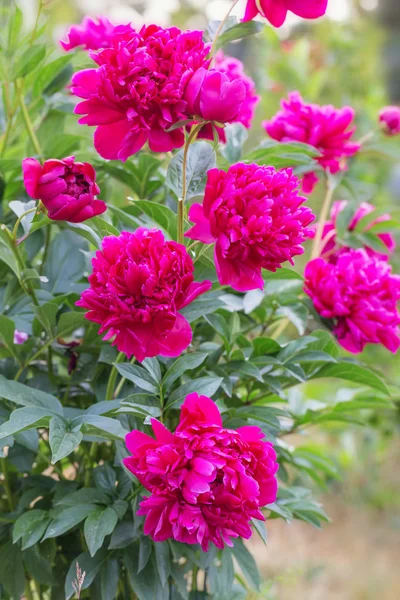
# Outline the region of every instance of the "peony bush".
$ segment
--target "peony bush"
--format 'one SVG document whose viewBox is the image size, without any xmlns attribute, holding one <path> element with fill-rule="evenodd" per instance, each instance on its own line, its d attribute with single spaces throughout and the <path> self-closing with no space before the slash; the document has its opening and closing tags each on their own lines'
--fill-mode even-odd
<svg viewBox="0 0 400 600">
<path fill-rule="evenodd" d="M 1 221 L 0 243 L 0 596 L 6 600 L 112 599 L 243 599 L 261 584 L 256 562 L 244 541 L 256 534 L 266 543 L 270 519 L 298 519 L 318 527 L 329 520 L 314 493 L 339 473 L 327 450 L 308 445 L 293 446 L 286 436 L 326 422 L 363 422 L 365 408 L 390 407 L 394 385 L 355 356 L 371 345 L 396 353 L 400 344 L 400 278 L 391 264 L 398 221 L 357 194 L 346 196 L 355 160 L 366 155 L 372 138 L 399 134 L 399 110 L 395 107 L 383 108 L 365 136 L 357 137 L 354 109 L 310 103 L 294 90 L 276 115 L 264 122 L 257 148 L 245 144 L 261 93 L 239 59 L 229 56 L 226 44 L 261 32 L 267 21 L 280 28 L 289 12 L 309 20 L 325 14 L 326 1 L 248 1 L 242 22 L 229 16 L 204 31 L 182 31 L 175 27 L 116 25 L 104 18 L 73 25 L 55 54 L 47 51 L 41 2 L 34 30 L 26 32 L 20 10 L 14 4 L 6 10 L 6 39 L 0 51 L 3 80 L 3 129 L 0 144 Z M 293 399 L 293 389 L 324 379 L 351 382 L 351 398 L 320 398 L 300 406 Z M 309 205 L 314 187 L 323 198 Z"/>
</svg>

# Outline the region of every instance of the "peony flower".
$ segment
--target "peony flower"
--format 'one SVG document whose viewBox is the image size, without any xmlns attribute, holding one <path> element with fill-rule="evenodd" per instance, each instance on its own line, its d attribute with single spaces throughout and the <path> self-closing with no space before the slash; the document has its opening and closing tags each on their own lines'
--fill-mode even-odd
<svg viewBox="0 0 400 600">
<path fill-rule="evenodd" d="M 298 180 L 292 173 L 291 169 L 276 170 L 272 167 L 239 163 L 230 167 L 227 172 L 216 169 L 208 171 L 205 193 L 203 204 L 193 204 L 189 211 L 189 219 L 196 224 L 184 235 L 192 239 L 201 241 L 207 244 L 215 243 L 215 262 L 220 285 L 231 285 L 235 290 L 246 291 L 258 288 L 263 289 L 264 284 L 261 274 L 262 267 L 273 272 L 285 261 L 293 262 L 292 258 L 303 253 L 302 243 L 314 234 L 308 226 L 315 218 L 310 209 L 302 206 L 306 199 L 298 195 Z"/>
<path fill-rule="evenodd" d="M 100 17 L 96 19 L 85 17 L 80 25 L 72 25 L 66 35 L 66 41 L 60 40 L 61 45 L 66 52 L 80 46 L 85 50 L 97 50 L 103 48 L 111 47 L 114 34 L 119 33 L 133 31 L 132 25 L 120 25 L 116 26 L 105 17 Z"/>
<path fill-rule="evenodd" d="M 382 122 L 383 129 L 386 134 L 391 136 L 400 134 L 400 107 L 396 106 L 386 106 L 379 114 L 379 120 L 381 124 Z"/>
<path fill-rule="evenodd" d="M 345 158 L 354 155 L 360 148 L 360 144 L 350 141 L 355 129 L 351 126 L 354 116 L 353 108 L 347 107 L 337 109 L 331 105 L 323 106 L 305 103 L 298 92 L 289 93 L 289 99 L 281 102 L 282 108 L 270 121 L 265 121 L 263 125 L 270 138 L 283 142 L 299 141 L 314 146 L 322 155 L 316 159 L 322 168 L 333 174 L 346 169 Z M 311 192 L 318 179 L 315 173 L 310 173 L 303 179 L 303 188 L 306 193 Z"/>
<path fill-rule="evenodd" d="M 193 393 L 187 396 L 181 409 L 180 422 L 174 434 L 154 418 L 151 423 L 156 439 L 136 430 L 126 435 L 126 445 L 132 456 L 123 460 L 125 465 L 152 495 L 141 502 L 138 514 L 146 516 L 144 532 L 156 541 L 164 541 L 170 538 L 189 544 L 200 544 L 203 550 L 207 552 L 210 542 L 222 549 L 225 545 L 232 546 L 232 538 L 250 538 L 252 533 L 250 525 L 252 519 L 265 520 L 260 508 L 275 501 L 277 493 L 277 483 L 276 474 L 278 467 L 272 443 L 263 440 L 264 436 L 262 430 L 254 426 L 245 426 L 235 430 L 224 428 L 218 408 L 210 398 Z"/>
<path fill-rule="evenodd" d="M 16 345 L 20 345 L 25 343 L 28 339 L 29 335 L 26 333 L 16 330 L 14 332 L 13 343 Z"/>
<path fill-rule="evenodd" d="M 205 60 L 210 48 L 202 42 L 202 31 L 182 32 L 176 28 L 164 29 L 155 25 L 141 28 L 140 32 L 114 32 L 110 47 L 90 54 L 99 67 L 77 72 L 72 79 L 72 92 L 84 100 L 75 107 L 76 114 L 86 115 L 79 119 L 80 123 L 96 127 L 94 142 L 96 150 L 103 158 L 125 160 L 140 150 L 147 141 L 153 152 L 166 152 L 182 146 L 184 142 L 183 128 L 166 131 L 181 120 L 187 119 L 186 102 L 184 98 L 187 84 L 197 70 L 202 67 L 207 67 L 209 62 Z"/>
<path fill-rule="evenodd" d="M 251 128 L 252 121 L 254 117 L 255 109 L 261 97 L 256 94 L 256 89 L 254 81 L 245 74 L 243 63 L 238 59 L 224 55 L 223 51 L 219 50 L 215 56 L 215 70 L 225 74 L 231 82 L 237 80 L 241 81 L 244 86 L 246 94 L 240 110 L 233 122 L 238 122 L 243 124 L 247 130 Z M 214 137 L 211 125 L 205 125 L 199 133 L 199 138 L 213 139 Z M 226 143 L 226 136 L 223 128 L 217 127 L 219 139 L 222 143 Z"/>
<path fill-rule="evenodd" d="M 108 332 L 103 339 L 115 338 L 112 344 L 129 357 L 133 355 L 140 361 L 158 355 L 176 357 L 192 342 L 192 331 L 188 322 L 178 311 L 193 301 L 196 297 L 210 289 L 212 284 L 209 280 L 201 283 L 194 282 L 193 275 L 194 268 L 192 260 L 184 246 L 173 241 L 165 241 L 161 231 L 139 228 L 134 233 L 122 232 L 118 237 L 112 236 L 103 239 L 102 250 L 98 251 L 92 262 L 94 271 L 89 277 L 90 288 L 83 293 L 76 305 L 89 309 L 86 318 L 101 325 L 99 333 Z"/>
<path fill-rule="evenodd" d="M 23 177 L 26 191 L 32 198 L 41 200 L 47 209 L 49 218 L 58 221 L 69 221 L 75 223 L 79 223 L 105 212 L 107 205 L 94 197 L 101 191 L 96 183 L 96 172 L 89 163 L 79 163 L 71 156 L 62 160 L 54 159 L 47 160 L 42 166 L 35 158 L 27 158 L 22 161 Z"/>
<path fill-rule="evenodd" d="M 310 296 L 317 312 L 324 318 L 333 320 L 333 332 L 342 346 L 351 353 L 360 353 L 368 343 L 381 344 L 395 354 L 400 345 L 400 316 L 397 306 L 400 296 L 400 276 L 392 274 L 391 267 L 388 263 L 368 254 L 364 249 L 351 249 L 340 254 L 335 263 L 328 262 L 322 258 L 315 259 L 308 263 L 305 272 L 305 292 Z"/>
<path fill-rule="evenodd" d="M 212 69 L 199 68 L 190 80 L 186 88 L 185 99 L 187 103 L 186 111 L 189 115 L 201 117 L 207 121 L 226 123 L 237 120 L 246 97 L 246 90 L 243 82 L 239 79 L 231 79 L 228 75 L 220 71 Z"/>
<path fill-rule="evenodd" d="M 339 214 L 347 207 L 347 201 L 338 201 L 333 204 L 331 212 L 331 219 L 326 222 L 324 227 L 322 241 L 322 248 L 320 254 L 323 258 L 329 259 L 330 262 L 335 261 L 339 253 L 350 250 L 336 239 L 336 222 Z M 378 237 L 387 248 L 387 252 L 378 252 L 372 248 L 365 246 L 367 253 L 383 260 L 388 258 L 388 255 L 393 253 L 396 247 L 395 241 L 393 237 L 390 233 L 379 233 Z M 349 232 L 354 231 L 361 220 L 366 216 L 374 212 L 377 208 L 367 202 L 363 202 L 356 209 L 348 227 Z M 376 224 L 391 220 L 390 214 L 384 214 L 377 217 L 363 228 L 363 233 L 367 233 Z"/>
<path fill-rule="evenodd" d="M 243 21 L 247 21 L 253 19 L 259 14 L 268 19 L 271 24 L 276 27 L 280 27 L 284 23 L 287 16 L 287 12 L 291 12 L 300 17 L 307 19 L 315 19 L 324 15 L 327 9 L 328 0 L 247 0 L 246 11 Z"/>
</svg>

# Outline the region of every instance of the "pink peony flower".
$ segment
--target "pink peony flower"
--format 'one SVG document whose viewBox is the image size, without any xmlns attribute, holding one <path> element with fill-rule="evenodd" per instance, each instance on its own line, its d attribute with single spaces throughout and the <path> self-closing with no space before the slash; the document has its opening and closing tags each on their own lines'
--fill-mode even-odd
<svg viewBox="0 0 400 600">
<path fill-rule="evenodd" d="M 215 56 L 215 70 L 225 74 L 231 82 L 237 80 L 241 81 L 244 86 L 246 94 L 240 110 L 233 122 L 240 122 L 248 129 L 250 129 L 254 117 L 255 109 L 261 97 L 256 94 L 255 82 L 245 74 L 243 63 L 236 58 L 225 56 L 221 49 Z M 211 125 L 205 125 L 200 132 L 198 138 L 214 139 L 213 132 Z M 219 139 L 222 143 L 226 143 L 226 136 L 223 128 L 217 127 Z"/>
<path fill-rule="evenodd" d="M 400 107 L 396 106 L 386 106 L 379 114 L 379 119 L 380 123 L 382 123 L 384 131 L 386 134 L 391 136 L 400 134 Z"/>
<path fill-rule="evenodd" d="M 342 346 L 351 353 L 360 353 L 368 343 L 381 344 L 395 354 L 400 345 L 400 316 L 397 306 L 400 296 L 400 276 L 392 275 L 390 264 L 370 255 L 363 249 L 345 251 L 339 255 L 335 263 L 330 263 L 322 258 L 315 259 L 308 263 L 305 272 L 305 291 L 311 298 L 317 312 L 324 318 L 333 320 L 333 332 Z"/>
<path fill-rule="evenodd" d="M 307 19 L 315 19 L 324 15 L 327 9 L 328 0 L 247 0 L 246 11 L 243 21 L 247 21 L 253 19 L 259 14 L 268 19 L 271 24 L 276 27 L 281 27 L 287 16 L 287 12 L 291 12 L 300 17 Z"/>
<path fill-rule="evenodd" d="M 29 335 L 26 333 L 16 330 L 14 332 L 13 343 L 16 345 L 20 345 L 25 343 L 28 339 Z"/>
<path fill-rule="evenodd" d="M 133 31 L 132 25 L 120 25 L 116 26 L 105 17 L 100 17 L 96 19 L 85 17 L 80 25 L 72 25 L 66 35 L 66 41 L 60 40 L 61 45 L 66 52 L 80 46 L 85 50 L 96 50 L 112 46 L 113 37 L 115 33 L 120 33 Z"/>
<path fill-rule="evenodd" d="M 237 120 L 246 97 L 246 90 L 243 82 L 239 79 L 231 79 L 228 75 L 221 71 L 212 69 L 199 68 L 190 80 L 186 88 L 185 99 L 187 103 L 186 111 L 190 115 L 197 116 L 209 121 L 224 123 L 232 122 Z"/>
<path fill-rule="evenodd" d="M 274 272 L 285 261 L 293 262 L 292 257 L 303 253 L 302 243 L 314 234 L 307 226 L 315 219 L 311 209 L 301 206 L 307 199 L 298 195 L 298 180 L 289 168 L 278 171 L 271 167 L 240 163 L 230 167 L 228 172 L 216 169 L 208 171 L 207 182 L 203 204 L 193 204 L 189 211 L 189 219 L 196 224 L 185 235 L 190 238 L 209 244 L 215 242 L 215 260 L 218 277 L 222 285 L 231 285 L 235 290 L 246 291 L 258 288 L 263 289 L 264 284 L 261 274 L 262 267 Z"/>
<path fill-rule="evenodd" d="M 42 166 L 35 158 L 27 158 L 22 161 L 23 177 L 26 191 L 33 199 L 40 199 L 48 210 L 48 217 L 53 220 L 79 223 L 105 212 L 107 205 L 94 197 L 101 191 L 96 183 L 96 172 L 89 163 L 79 163 L 71 156 L 62 160 L 54 159 L 47 160 Z"/>
<path fill-rule="evenodd" d="M 348 107 L 337 109 L 331 105 L 323 106 L 305 103 L 298 92 L 289 93 L 289 99 L 281 101 L 282 109 L 270 120 L 263 123 L 264 128 L 271 138 L 284 142 L 296 141 L 306 143 L 315 147 L 321 153 L 321 157 L 316 159 L 323 169 L 333 173 L 346 169 L 345 161 L 346 157 L 352 156 L 360 149 L 360 145 L 350 140 L 356 128 L 350 128 L 354 117 L 354 112 L 352 108 Z M 315 173 L 310 173 L 303 179 L 303 188 L 306 193 L 311 192 L 318 179 Z"/>
<path fill-rule="evenodd" d="M 264 434 L 258 427 L 246 426 L 233 430 L 224 428 L 218 408 L 210 398 L 193 393 L 187 396 L 181 410 L 180 422 L 174 435 L 158 421 L 152 418 L 152 423 L 155 439 L 137 430 L 133 431 L 126 436 L 126 445 L 132 456 L 123 460 L 125 465 L 151 493 L 150 497 L 142 501 L 138 514 L 146 516 L 144 532 L 156 541 L 164 541 L 170 538 L 189 544 L 201 544 L 202 550 L 207 551 L 210 542 L 222 549 L 224 545 L 233 546 L 231 538 L 250 538 L 252 533 L 250 525 L 251 519 L 265 520 L 260 508 L 275 501 L 277 493 L 276 473 L 278 469 L 275 452 L 271 443 L 263 440 Z"/>
<path fill-rule="evenodd" d="M 184 97 L 187 84 L 197 70 L 202 67 L 207 67 L 209 62 L 205 60 L 210 48 L 202 42 L 202 31 L 181 32 L 178 28 L 164 29 L 155 25 L 141 28 L 140 32 L 114 32 L 110 47 L 89 55 L 98 64 L 98 68 L 79 71 L 72 78 L 72 92 L 84 100 L 76 106 L 75 112 L 83 117 L 79 119 L 80 123 L 96 127 L 94 138 L 95 148 L 103 158 L 125 160 L 140 150 L 147 141 L 153 152 L 166 152 L 182 146 L 184 142 L 183 128 L 167 131 L 172 125 L 187 118 L 187 107 Z"/>
<path fill-rule="evenodd" d="M 323 232 L 321 256 L 327 259 L 331 262 L 335 261 L 339 253 L 345 252 L 350 249 L 336 240 L 336 221 L 339 214 L 344 210 L 347 205 L 347 201 L 338 201 L 333 204 L 331 212 L 331 219 L 325 223 Z M 387 248 L 387 253 L 379 252 L 367 246 L 365 248 L 369 255 L 374 256 L 383 260 L 388 258 L 388 255 L 392 254 L 396 247 L 396 243 L 393 237 L 390 233 L 379 233 L 378 236 Z M 361 219 L 375 211 L 376 207 L 366 202 L 362 202 L 357 208 L 349 224 L 348 231 L 354 231 Z M 376 217 L 376 219 L 366 225 L 362 232 L 366 233 L 376 224 L 391 220 L 390 214 L 385 214 Z"/>
<path fill-rule="evenodd" d="M 193 301 L 196 297 L 210 289 L 212 284 L 209 280 L 199 283 L 193 281 L 194 265 L 184 246 L 173 241 L 165 241 L 161 231 L 139 228 L 133 233 L 123 232 L 117 237 L 111 236 L 103 239 L 103 247 L 92 261 L 94 271 L 89 277 L 90 288 L 83 293 L 76 305 L 89 309 L 86 318 L 101 325 L 99 333 L 108 332 L 103 339 L 115 338 L 112 344 L 129 357 L 133 355 L 140 361 L 159 355 L 173 357 L 178 356 L 192 341 L 192 331 L 188 322 L 178 311 Z"/>
</svg>

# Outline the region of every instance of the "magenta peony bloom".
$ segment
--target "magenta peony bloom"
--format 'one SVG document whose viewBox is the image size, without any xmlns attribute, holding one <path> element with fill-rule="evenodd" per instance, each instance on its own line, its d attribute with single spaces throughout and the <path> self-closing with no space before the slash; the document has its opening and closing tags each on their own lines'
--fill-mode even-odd
<svg viewBox="0 0 400 600">
<path fill-rule="evenodd" d="M 298 195 L 298 180 L 289 168 L 278 171 L 271 167 L 240 163 L 230 167 L 228 172 L 216 169 L 209 170 L 203 204 L 193 204 L 189 211 L 189 219 L 196 224 L 185 235 L 190 238 L 209 244 L 215 242 L 215 260 L 218 277 L 221 285 L 231 285 L 235 290 L 246 291 L 258 288 L 263 289 L 264 283 L 261 274 L 262 267 L 274 272 L 285 261 L 293 262 L 292 258 L 303 253 L 302 243 L 314 233 L 307 226 L 315 219 L 311 209 L 302 206 L 306 199 Z"/>
<path fill-rule="evenodd" d="M 315 19 L 324 15 L 327 9 L 328 0 L 247 0 L 246 11 L 243 21 L 247 21 L 253 19 L 259 14 L 268 19 L 271 24 L 276 27 L 281 27 L 287 16 L 287 12 L 291 12 L 300 17 L 307 19 Z"/>
<path fill-rule="evenodd" d="M 42 166 L 35 158 L 27 158 L 22 161 L 23 177 L 26 191 L 32 198 L 41 200 L 47 209 L 49 218 L 58 221 L 68 221 L 74 223 L 79 223 L 105 212 L 107 207 L 104 202 L 95 198 L 100 191 L 96 183 L 96 172 L 89 163 L 79 163 L 71 156 L 62 160 L 54 159 L 47 160 Z"/>
<path fill-rule="evenodd" d="M 28 339 L 29 335 L 26 333 L 16 330 L 14 332 L 13 343 L 16 345 L 20 345 L 25 343 Z"/>
<path fill-rule="evenodd" d="M 269 121 L 265 121 L 263 125 L 270 138 L 284 142 L 298 141 L 309 144 L 318 149 L 322 156 L 316 160 L 323 168 L 331 173 L 335 173 L 346 168 L 345 158 L 353 155 L 361 148 L 358 143 L 350 141 L 356 128 L 350 127 L 354 118 L 354 112 L 352 108 L 348 107 L 337 109 L 331 105 L 323 106 L 305 103 L 298 92 L 289 93 L 289 99 L 281 101 L 282 109 Z M 306 193 L 311 192 L 318 179 L 314 172 L 306 176 L 303 181 L 303 188 Z"/>
<path fill-rule="evenodd" d="M 112 46 L 113 37 L 115 33 L 120 33 L 133 31 L 132 25 L 120 25 L 116 26 L 105 17 L 100 17 L 96 19 L 85 17 L 80 25 L 72 25 L 69 30 L 66 36 L 66 41 L 60 40 L 60 43 L 64 50 L 69 51 L 77 47 L 81 47 L 85 50 L 96 50 Z"/>
<path fill-rule="evenodd" d="M 185 99 L 187 103 L 186 112 L 192 116 L 197 116 L 209 121 L 224 123 L 232 122 L 237 120 L 246 97 L 246 89 L 243 83 L 240 79 L 231 79 L 228 75 L 221 71 L 212 69 L 199 68 L 190 80 L 186 88 Z"/>
<path fill-rule="evenodd" d="M 244 86 L 246 94 L 240 110 L 233 122 L 240 122 L 248 129 L 250 129 L 254 117 L 255 109 L 260 99 L 260 95 L 257 95 L 254 81 L 245 74 L 243 62 L 233 57 L 225 56 L 221 49 L 215 56 L 215 70 L 225 74 L 231 82 L 238 80 L 242 82 Z M 213 139 L 214 137 L 211 125 L 205 125 L 200 132 L 199 138 Z M 226 143 L 226 136 L 223 128 L 217 127 L 219 139 L 222 143 Z"/>
<path fill-rule="evenodd" d="M 184 246 L 173 241 L 165 241 L 161 231 L 139 228 L 133 233 L 123 232 L 117 237 L 111 236 L 103 239 L 103 247 L 92 261 L 94 271 L 89 277 L 90 288 L 82 293 L 81 298 L 76 304 L 89 310 L 85 317 L 101 325 L 99 333 L 108 332 L 104 339 L 115 338 L 112 344 L 129 357 L 133 355 L 141 362 L 146 358 L 160 355 L 172 357 L 179 356 L 192 341 L 192 331 L 188 322 L 178 311 L 193 301 L 196 297 L 210 289 L 212 284 L 209 280 L 201 283 L 194 282 L 193 275 L 194 268 L 192 260 Z"/>
<path fill-rule="evenodd" d="M 166 152 L 182 146 L 184 142 L 183 128 L 167 131 L 172 125 L 187 118 L 187 106 L 184 98 L 187 83 L 199 68 L 209 66 L 206 57 L 210 48 L 202 42 L 202 31 L 181 32 L 178 28 L 164 29 L 155 25 L 141 28 L 140 32 L 114 32 L 110 47 L 90 55 L 99 66 L 95 69 L 88 69 L 77 72 L 72 79 L 72 92 L 84 100 L 76 106 L 75 112 L 83 117 L 79 119 L 80 123 L 96 127 L 94 138 L 95 148 L 103 158 L 125 160 L 140 150 L 147 141 L 153 152 Z"/>
<path fill-rule="evenodd" d="M 400 107 L 396 106 L 388 106 L 380 111 L 379 116 L 379 122 L 383 124 L 383 129 L 386 134 L 391 136 L 400 134 Z"/>
<path fill-rule="evenodd" d="M 333 265 L 322 258 L 315 259 L 308 263 L 305 272 L 305 291 L 311 298 L 318 313 L 324 318 L 333 320 L 333 332 L 342 346 L 351 353 L 360 353 L 368 343 L 381 344 L 394 353 L 400 347 L 400 316 L 397 306 L 400 296 L 400 276 L 392 275 L 390 264 L 370 255 L 362 248 L 341 253 Z"/>
<path fill-rule="evenodd" d="M 156 541 L 164 541 L 170 538 L 189 544 L 200 544 L 203 550 L 207 552 L 210 542 L 222 549 L 224 545 L 233 546 L 231 538 L 250 538 L 252 533 L 250 525 L 251 519 L 265 520 L 259 508 L 276 501 L 277 483 L 276 474 L 278 467 L 272 443 L 263 440 L 264 436 L 262 430 L 254 426 L 245 426 L 236 430 L 224 429 L 218 408 L 210 398 L 193 393 L 187 396 L 181 410 L 180 422 L 174 435 L 158 421 L 152 418 L 152 423 L 155 439 L 139 431 L 133 431 L 126 436 L 126 445 L 132 456 L 123 460 L 125 465 L 151 493 L 150 497 L 142 500 L 138 514 L 146 516 L 144 532 Z"/>
<path fill-rule="evenodd" d="M 342 245 L 336 238 L 336 221 L 339 214 L 344 210 L 347 205 L 347 201 L 338 201 L 333 204 L 331 212 L 331 219 L 325 223 L 322 241 L 322 247 L 320 255 L 324 258 L 329 259 L 329 262 L 334 262 L 339 254 L 348 251 L 348 247 Z M 387 248 L 387 252 L 379 252 L 367 246 L 365 248 L 368 254 L 384 260 L 396 249 L 396 243 L 393 237 L 390 233 L 379 233 L 378 236 Z M 348 231 L 353 231 L 364 217 L 374 212 L 376 207 L 366 202 L 362 202 L 357 208 L 349 224 Z M 377 218 L 371 222 L 369 222 L 363 230 L 365 234 L 376 224 L 391 220 L 389 213 L 375 217 Z"/>
</svg>

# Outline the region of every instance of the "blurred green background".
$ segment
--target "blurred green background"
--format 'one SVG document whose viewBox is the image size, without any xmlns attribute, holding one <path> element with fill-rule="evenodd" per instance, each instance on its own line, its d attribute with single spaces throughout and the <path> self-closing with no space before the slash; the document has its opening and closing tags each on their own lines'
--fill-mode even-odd
<svg viewBox="0 0 400 600">
<path fill-rule="evenodd" d="M 311 430 L 299 440 L 293 435 L 287 442 L 327 447 L 342 471 L 342 478 L 328 483 L 323 502 L 333 522 L 320 532 L 303 523 L 288 525 L 280 521 L 268 523 L 269 541 L 267 549 L 255 541 L 251 543 L 265 579 L 262 593 L 251 598 L 275 600 L 397 600 L 400 596 L 400 487 L 399 398 L 393 398 L 398 409 L 387 413 L 369 412 L 369 428 L 360 428 L 356 424 L 327 426 L 323 429 Z M 328 16 L 314 23 L 291 19 L 278 31 L 269 26 L 255 39 L 231 45 L 226 52 L 242 60 L 262 96 L 248 143 L 252 146 L 266 137 L 260 123 L 275 113 L 282 96 L 297 88 L 306 100 L 337 105 L 351 104 L 357 112 L 357 138 L 375 127 L 378 112 L 385 104 L 400 104 L 400 0 L 330 0 Z M 183 28 L 204 28 L 209 20 L 222 19 L 231 4 L 229 0 L 44 0 L 54 44 L 65 34 L 69 24 L 79 22 L 84 15 L 105 15 L 115 22 L 131 22 L 136 25 L 153 22 L 165 26 L 173 24 Z M 367 200 L 396 212 L 400 210 L 400 142 L 399 138 L 376 144 L 364 158 L 355 158 L 350 167 L 350 176 L 355 180 L 353 192 L 359 202 Z M 345 396 L 352 391 L 342 387 L 334 389 L 331 384 L 316 382 L 295 390 L 290 400 L 301 404 L 339 394 Z M 363 359 L 400 385 L 399 359 L 379 348 L 367 349 Z M 36 0 L 18 0 L 29 24 L 35 20 Z M 317 187 L 310 201 L 317 214 L 323 191 Z M 245 0 L 235 7 L 234 14 L 242 16 Z M 395 255 L 393 262 L 395 271 L 400 273 L 400 257 Z"/>
</svg>

